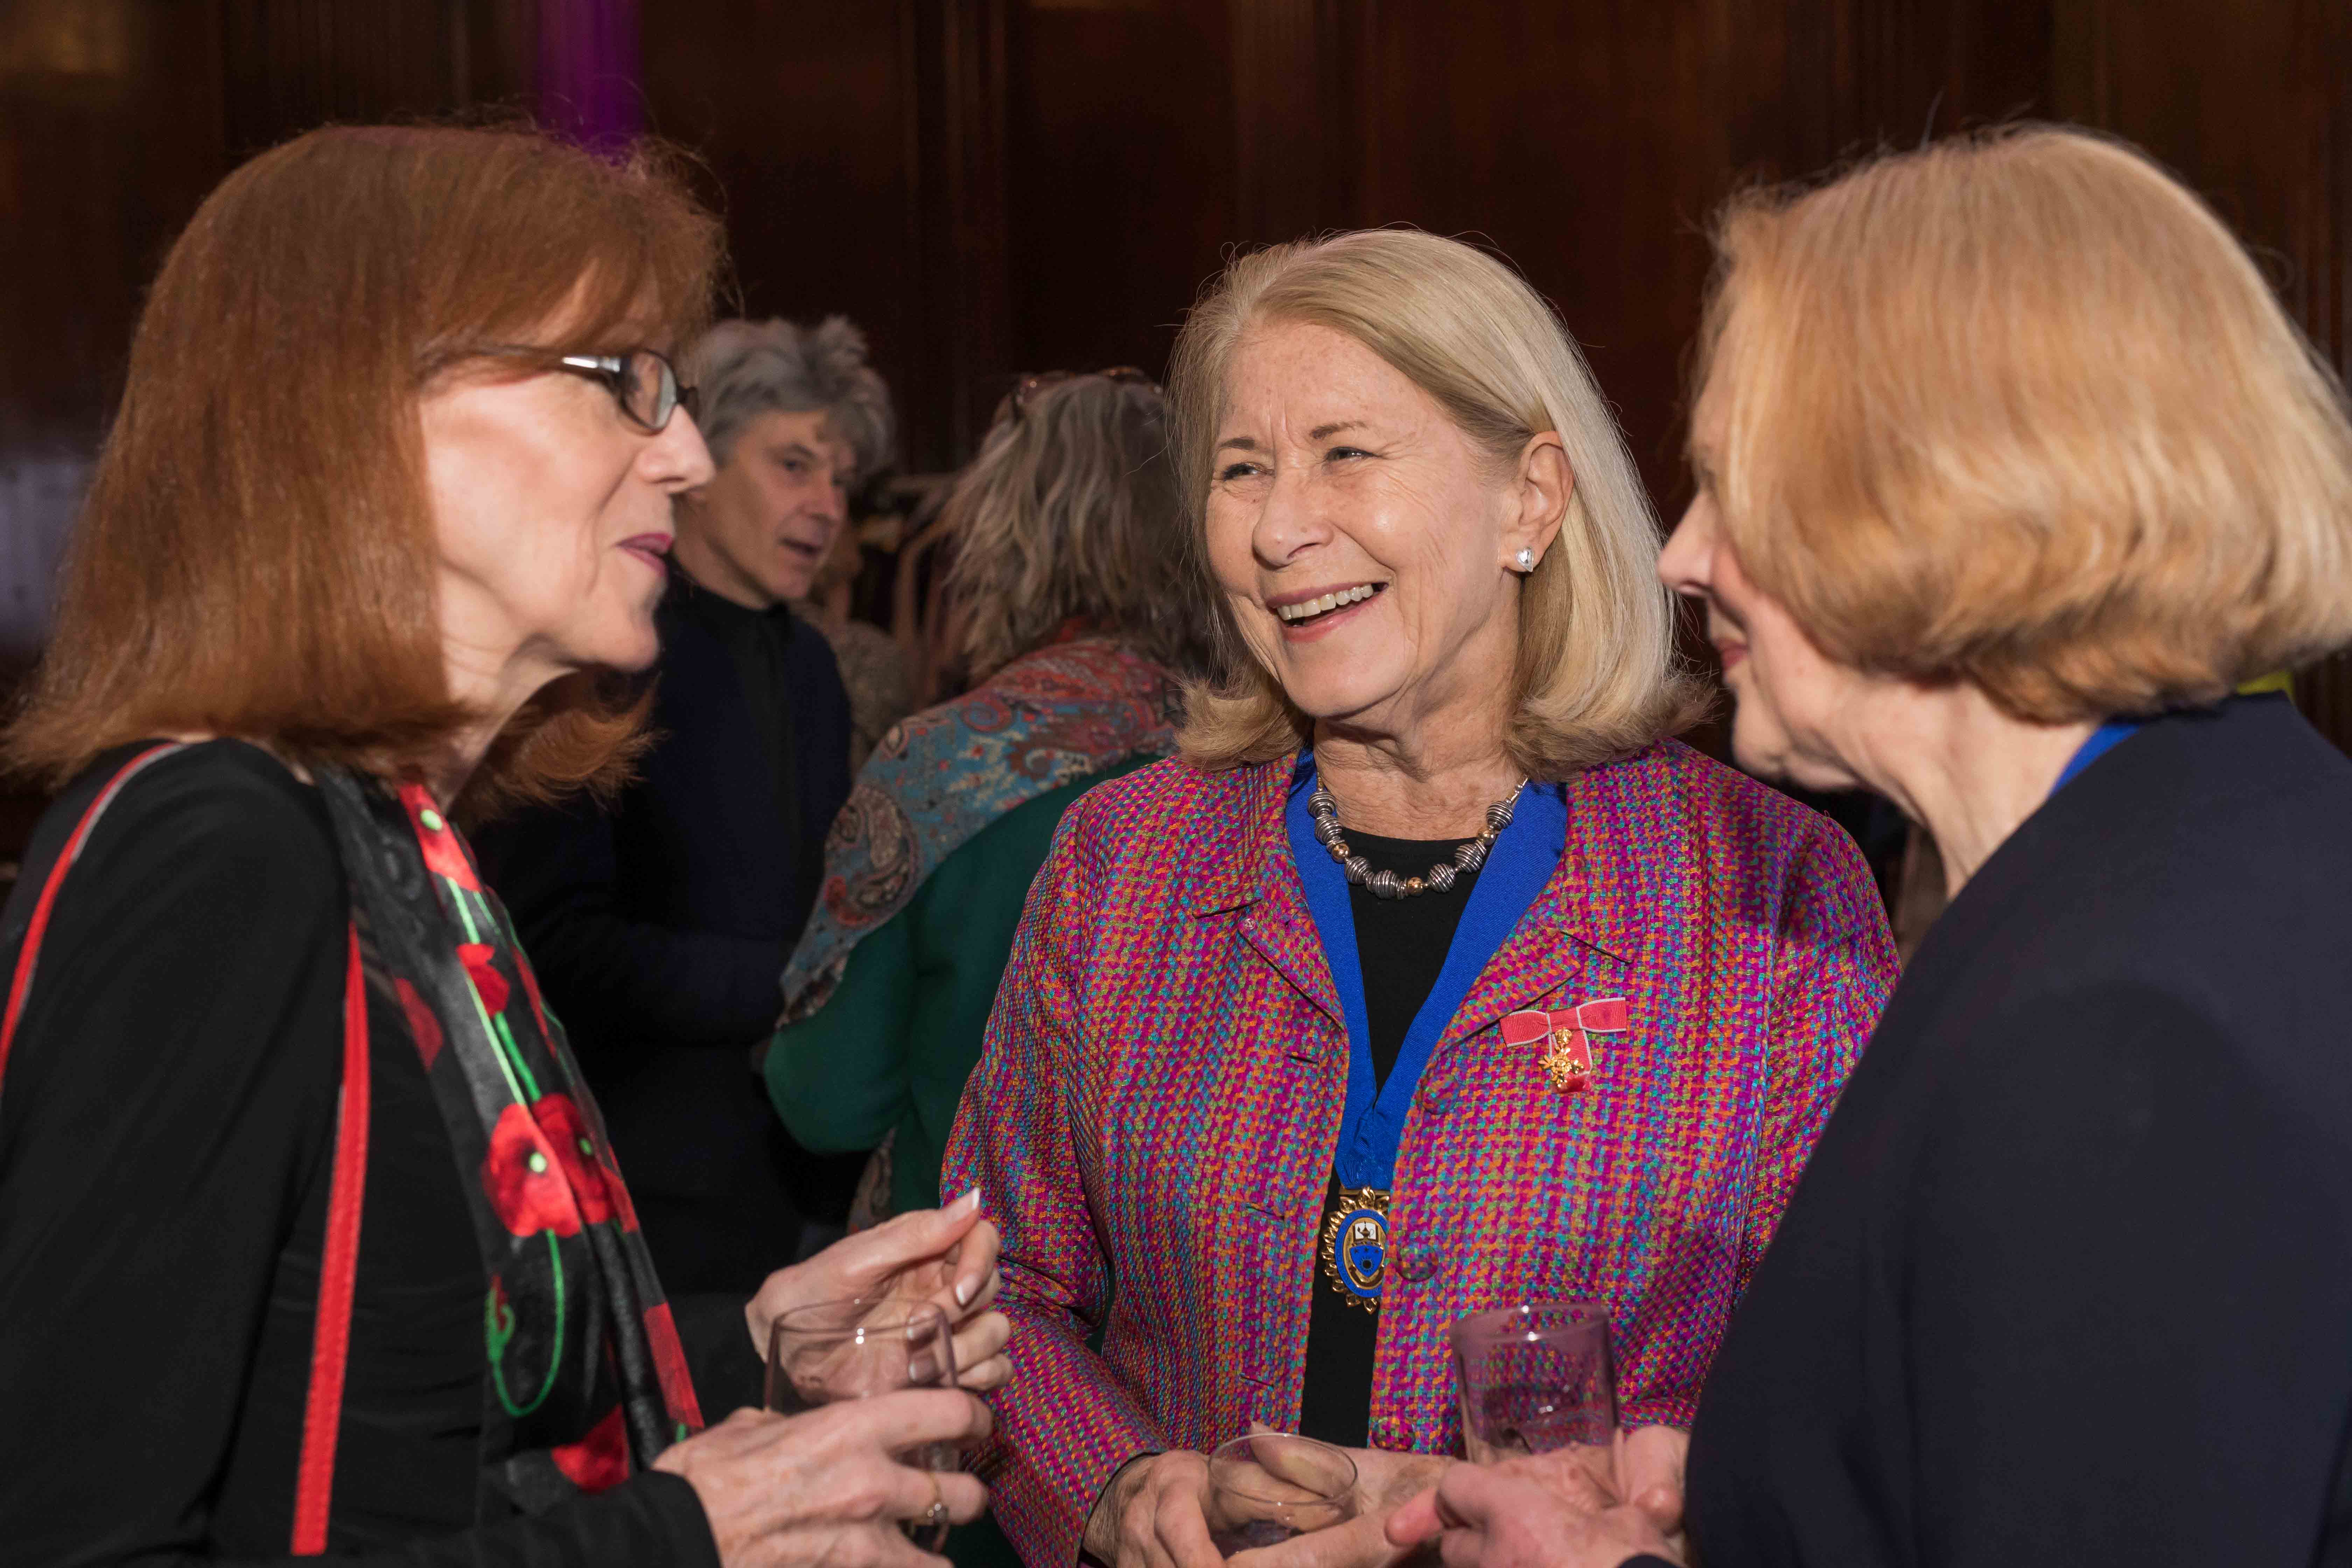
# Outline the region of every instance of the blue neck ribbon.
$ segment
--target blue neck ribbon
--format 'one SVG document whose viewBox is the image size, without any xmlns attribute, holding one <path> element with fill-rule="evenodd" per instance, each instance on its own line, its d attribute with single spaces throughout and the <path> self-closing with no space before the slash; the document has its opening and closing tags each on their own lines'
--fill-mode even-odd
<svg viewBox="0 0 2352 1568">
<path fill-rule="evenodd" d="M 1311 752 L 1303 753 L 1291 786 L 1286 818 L 1292 851 L 1345 1018 L 1349 1042 L 1348 1092 L 1335 1165 L 1342 1186 L 1389 1189 L 1411 1100 L 1434 1047 L 1474 984 L 1549 883 L 1564 853 L 1567 820 L 1564 789 L 1559 784 L 1530 784 L 1520 793 L 1512 820 L 1497 838 L 1472 888 L 1435 984 L 1412 1020 L 1387 1081 L 1375 1084 L 1361 967 L 1346 876 L 1317 837 L 1307 802 L 1317 775 Z"/>
<path fill-rule="evenodd" d="M 2053 795 L 2100 757 L 2143 727 L 2142 721 L 2111 720 L 2094 731 L 2083 743 L 2068 763 L 2051 790 Z"/>
</svg>

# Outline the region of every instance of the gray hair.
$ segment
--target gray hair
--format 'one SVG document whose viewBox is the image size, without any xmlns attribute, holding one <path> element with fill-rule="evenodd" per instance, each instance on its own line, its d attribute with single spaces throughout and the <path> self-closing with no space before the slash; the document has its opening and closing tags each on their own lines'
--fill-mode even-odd
<svg viewBox="0 0 2352 1568">
<path fill-rule="evenodd" d="M 761 322 L 739 319 L 720 321 L 698 342 L 686 358 L 685 375 L 699 393 L 698 424 L 715 462 L 724 466 L 743 426 L 765 413 L 822 411 L 833 432 L 851 448 L 857 482 L 873 477 L 891 456 L 896 426 L 887 385 L 868 363 L 865 334 L 845 316 L 834 315 L 809 328 L 779 318 Z"/>
</svg>

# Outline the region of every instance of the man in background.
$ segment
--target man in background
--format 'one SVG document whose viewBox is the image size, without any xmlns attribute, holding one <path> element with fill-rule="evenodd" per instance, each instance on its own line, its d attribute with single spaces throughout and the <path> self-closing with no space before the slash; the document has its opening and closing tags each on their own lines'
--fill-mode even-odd
<svg viewBox="0 0 2352 1568">
<path fill-rule="evenodd" d="M 779 976 L 815 900 L 825 834 L 849 790 L 850 711 L 827 640 L 785 605 L 808 595 L 821 559 L 846 523 L 848 492 L 882 464 L 893 440 L 890 398 L 855 326 L 836 316 L 811 328 L 782 321 L 721 322 L 695 347 L 682 377 L 696 385 L 716 476 L 677 503 L 669 587 L 656 615 L 663 652 L 654 673 L 651 742 L 634 783 L 607 808 L 585 801 L 526 813 L 477 835 L 488 878 L 505 900 L 604 1115 L 659 1275 L 671 1293 L 754 1289 L 771 1270 L 837 1236 L 863 1162 L 802 1152 L 777 1121 L 746 1054 L 775 1025 Z"/>
</svg>

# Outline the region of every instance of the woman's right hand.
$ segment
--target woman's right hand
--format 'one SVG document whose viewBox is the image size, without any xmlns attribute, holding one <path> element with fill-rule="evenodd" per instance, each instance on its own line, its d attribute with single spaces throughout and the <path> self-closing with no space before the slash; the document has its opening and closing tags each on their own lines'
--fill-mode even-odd
<svg viewBox="0 0 2352 1568">
<path fill-rule="evenodd" d="M 1120 1469 L 1098 1497 L 1087 1526 L 1085 1548 L 1089 1555 L 1113 1568 L 1222 1568 L 1223 1559 L 1211 1542 L 1205 1507 L 1209 1489 L 1207 1458 L 1197 1452 L 1173 1450 L 1135 1459 Z"/>
<path fill-rule="evenodd" d="M 725 1568 L 922 1568 L 943 1561 L 915 1547 L 899 1528 L 901 1521 L 923 1519 L 935 1500 L 945 1502 L 949 1520 L 966 1523 L 984 1511 L 987 1491 L 973 1476 L 914 1468 L 896 1457 L 931 1443 L 971 1443 L 987 1436 L 992 1422 L 985 1405 L 957 1390 L 912 1390 L 834 1405 L 791 1417 L 742 1408 L 703 1433 L 674 1445 L 656 1459 L 653 1468 L 678 1475 L 692 1486 L 706 1512 Z"/>
</svg>

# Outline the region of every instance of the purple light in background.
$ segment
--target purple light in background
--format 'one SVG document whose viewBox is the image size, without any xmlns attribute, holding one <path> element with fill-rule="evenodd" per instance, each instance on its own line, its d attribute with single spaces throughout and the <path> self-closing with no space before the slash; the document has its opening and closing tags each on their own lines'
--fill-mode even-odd
<svg viewBox="0 0 2352 1568">
<path fill-rule="evenodd" d="M 542 0 L 539 9 L 539 116 L 545 126 L 594 149 L 617 146 L 642 132 L 644 121 L 639 69 L 638 5 L 635 0 Z"/>
</svg>

